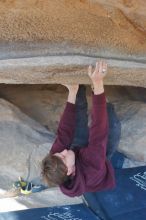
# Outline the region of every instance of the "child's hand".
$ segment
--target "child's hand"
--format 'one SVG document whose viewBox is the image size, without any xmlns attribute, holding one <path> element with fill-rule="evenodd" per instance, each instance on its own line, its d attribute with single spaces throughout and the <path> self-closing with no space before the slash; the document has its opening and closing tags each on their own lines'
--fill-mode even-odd
<svg viewBox="0 0 146 220">
<path fill-rule="evenodd" d="M 78 92 L 79 85 L 77 84 L 63 84 L 69 91 L 68 98 L 68 102 L 75 104 L 77 92 Z"/>
<path fill-rule="evenodd" d="M 106 61 L 98 61 L 100 62 L 96 62 L 96 66 L 94 71 L 92 73 L 92 66 L 90 65 L 88 69 L 88 74 L 92 81 L 93 85 L 96 85 L 103 80 L 104 76 L 105 77 L 107 73 L 107 65 Z"/>
<path fill-rule="evenodd" d="M 69 91 L 69 92 L 73 93 L 77 93 L 79 86 L 78 84 L 63 84 Z"/>
<path fill-rule="evenodd" d="M 107 63 L 104 61 L 98 61 L 100 62 L 96 62 L 96 66 L 94 72 L 92 72 L 92 66 L 90 65 L 88 69 L 88 74 L 91 80 L 92 80 L 93 86 L 93 90 L 95 95 L 97 95 L 103 93 L 104 91 L 103 78 L 106 76 L 107 72 Z"/>
</svg>

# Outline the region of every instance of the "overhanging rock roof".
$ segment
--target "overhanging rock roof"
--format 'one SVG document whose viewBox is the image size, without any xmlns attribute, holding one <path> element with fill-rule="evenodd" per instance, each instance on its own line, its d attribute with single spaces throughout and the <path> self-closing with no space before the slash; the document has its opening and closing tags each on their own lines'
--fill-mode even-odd
<svg viewBox="0 0 146 220">
<path fill-rule="evenodd" d="M 146 87 L 146 16 L 144 12 L 146 5 L 145 1 L 141 0 L 137 6 L 137 1 L 117 1 L 111 0 L 107 2 L 98 0 L 96 1 L 81 1 L 77 0 L 71 1 L 60 0 L 48 1 L 36 1 L 32 0 L 26 1 L 20 1 L 17 0 L 13 1 L 0 2 L 0 83 L 17 84 L 35 84 L 58 83 L 90 83 L 87 73 L 87 68 L 89 64 L 95 64 L 97 59 L 106 59 L 109 65 L 109 73 L 104 84 L 113 85 L 126 85 Z"/>
</svg>

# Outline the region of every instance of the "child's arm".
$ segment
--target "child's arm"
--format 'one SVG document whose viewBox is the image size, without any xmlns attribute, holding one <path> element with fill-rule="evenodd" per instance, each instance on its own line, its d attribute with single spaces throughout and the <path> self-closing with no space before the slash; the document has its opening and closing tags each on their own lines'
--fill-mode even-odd
<svg viewBox="0 0 146 220">
<path fill-rule="evenodd" d="M 105 77 L 106 73 L 107 65 L 104 61 L 101 61 L 96 63 L 96 67 L 94 72 L 92 74 L 92 67 L 89 67 L 89 77 L 91 78 L 93 85 L 94 89 L 94 93 L 92 95 L 92 113 L 91 111 L 92 122 L 90 127 L 89 136 L 89 144 L 88 146 L 82 153 L 84 160 L 87 160 L 90 164 L 98 169 L 102 169 L 105 165 L 106 155 L 106 149 L 108 134 L 108 122 L 106 106 L 106 101 L 104 92 L 103 79 Z"/>
<path fill-rule="evenodd" d="M 69 148 L 71 143 L 72 143 L 73 138 L 75 129 L 75 116 L 76 118 L 75 105 L 76 96 L 78 89 L 78 85 L 66 85 L 69 91 L 67 102 L 63 113 L 61 117 L 59 125 L 57 131 L 57 136 L 55 141 L 51 149 L 51 152 L 52 154 L 57 153 Z"/>
<path fill-rule="evenodd" d="M 94 167 L 98 170 L 104 169 L 105 165 L 106 157 L 106 153 L 108 134 L 108 119 L 107 115 L 106 102 L 105 95 L 106 94 L 102 93 L 98 95 L 92 94 L 92 110 L 91 114 L 92 120 L 89 132 L 89 142 L 88 146 L 85 150 L 83 154 L 84 154 L 84 159 L 88 161 L 90 165 Z"/>
</svg>

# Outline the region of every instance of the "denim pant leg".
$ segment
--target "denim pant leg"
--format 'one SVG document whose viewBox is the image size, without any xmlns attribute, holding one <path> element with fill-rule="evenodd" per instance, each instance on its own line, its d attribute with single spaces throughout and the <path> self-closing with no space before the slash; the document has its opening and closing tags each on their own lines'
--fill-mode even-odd
<svg viewBox="0 0 146 220">
<path fill-rule="evenodd" d="M 107 157 L 110 161 L 117 148 L 120 140 L 121 132 L 121 124 L 114 109 L 114 108 L 113 104 L 109 103 L 107 103 L 107 109 L 109 121 L 109 133 L 107 147 Z"/>
<path fill-rule="evenodd" d="M 79 148 L 88 146 L 89 130 L 88 125 L 88 121 L 87 106 L 86 91 L 86 87 L 84 85 L 80 85 L 79 88 L 76 99 L 76 104 L 75 102 L 76 108 L 76 124 L 75 133 L 73 141 L 71 145 L 71 149 L 75 148 Z"/>
</svg>

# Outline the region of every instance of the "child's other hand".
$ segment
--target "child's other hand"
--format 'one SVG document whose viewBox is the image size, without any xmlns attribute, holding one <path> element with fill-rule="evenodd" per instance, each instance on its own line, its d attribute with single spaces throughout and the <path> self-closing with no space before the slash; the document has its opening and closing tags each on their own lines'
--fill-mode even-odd
<svg viewBox="0 0 146 220">
<path fill-rule="evenodd" d="M 68 92 L 77 93 L 79 86 L 78 84 L 62 84 L 70 91 Z"/>
</svg>

